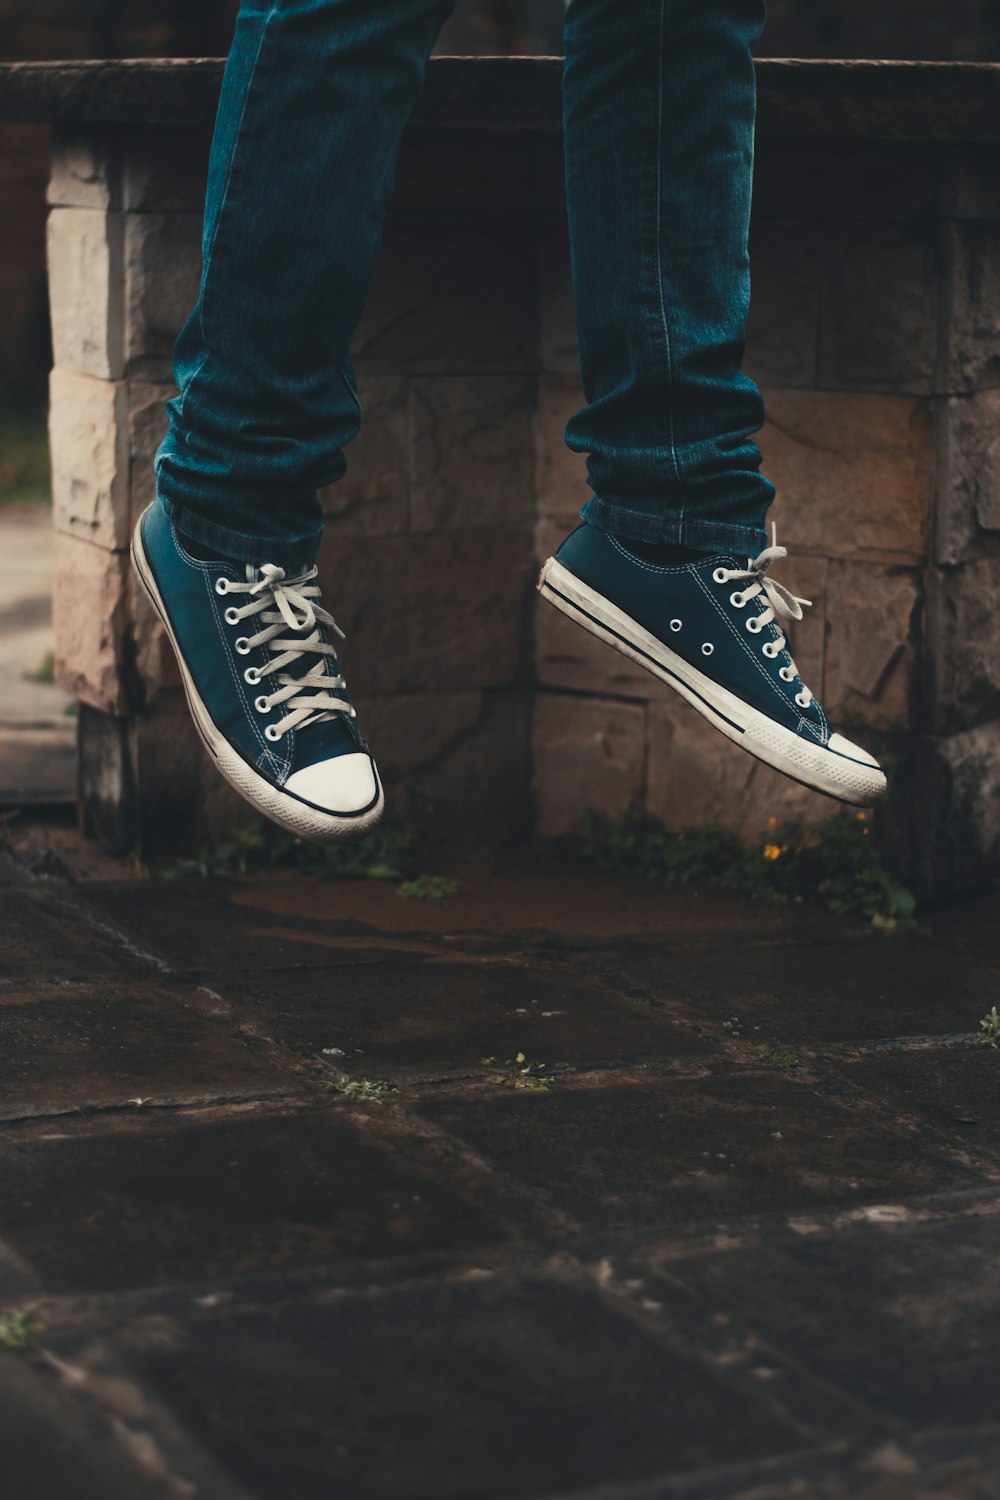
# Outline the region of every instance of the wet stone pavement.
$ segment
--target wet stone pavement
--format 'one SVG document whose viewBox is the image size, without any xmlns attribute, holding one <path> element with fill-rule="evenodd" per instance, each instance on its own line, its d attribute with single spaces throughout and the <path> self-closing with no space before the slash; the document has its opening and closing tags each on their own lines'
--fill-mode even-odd
<svg viewBox="0 0 1000 1500">
<path fill-rule="evenodd" d="M 0 1351 L 0 1493 L 8 1500 L 242 1500 L 652 1500 L 670 1496 L 759 1500 L 973 1500 L 1000 1496 L 1000 1053 L 980 1044 L 977 1025 L 1000 993 L 1000 895 L 935 915 L 921 934 L 885 936 L 813 909 L 761 906 L 569 869 L 466 874 L 454 899 L 417 903 L 376 882 L 327 884 L 289 873 L 239 881 L 38 883 L 8 866 L 0 904 L 0 1341 L 24 1346 Z M 543 1065 L 549 1087 L 512 1088 L 527 1064 Z"/>
</svg>

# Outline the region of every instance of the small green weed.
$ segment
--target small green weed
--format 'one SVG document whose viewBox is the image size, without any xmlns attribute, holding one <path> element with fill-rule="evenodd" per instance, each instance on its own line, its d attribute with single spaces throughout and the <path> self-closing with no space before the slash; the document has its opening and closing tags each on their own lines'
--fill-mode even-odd
<svg viewBox="0 0 1000 1500">
<path fill-rule="evenodd" d="M 384 1103 L 389 1097 L 397 1092 L 396 1088 L 386 1080 L 358 1079 L 345 1078 L 329 1083 L 331 1090 L 347 1100 L 357 1103 Z"/>
<path fill-rule="evenodd" d="M 320 879 L 349 879 L 404 880 L 413 874 L 418 858 L 418 841 L 415 829 L 408 823 L 383 822 L 373 831 L 357 841 L 342 845 L 331 845 L 320 851 L 312 851 L 305 868 Z"/>
<path fill-rule="evenodd" d="M 542 1062 L 529 1060 L 523 1052 L 518 1052 L 514 1059 L 500 1060 L 494 1057 L 488 1057 L 481 1060 L 492 1082 L 500 1086 L 521 1090 L 549 1091 L 555 1083 L 555 1077 L 548 1065 Z"/>
<path fill-rule="evenodd" d="M 43 684 L 52 684 L 55 679 L 55 652 L 49 651 L 45 655 L 36 670 L 23 672 L 22 677 L 25 681 Z"/>
<path fill-rule="evenodd" d="M 913 923 L 915 899 L 887 870 L 871 839 L 870 815 L 841 811 L 809 832 L 773 819 L 754 845 L 746 848 L 732 831 L 710 826 L 671 833 L 653 819 L 612 819 L 593 811 L 585 815 L 579 841 L 580 853 L 603 868 L 686 884 L 700 882 L 740 895 L 762 900 L 819 899 L 834 911 L 867 918 L 874 926 L 889 928 Z"/>
<path fill-rule="evenodd" d="M 30 1309 L 19 1308 L 0 1313 L 0 1350 L 21 1351 L 28 1348 L 33 1338 L 40 1330 L 40 1325 Z"/>
<path fill-rule="evenodd" d="M 982 1043 L 994 1047 L 1000 1046 L 1000 1015 L 995 1004 L 989 1013 L 980 1021 L 980 1027 L 983 1034 L 981 1038 Z"/>
<path fill-rule="evenodd" d="M 407 899 L 440 901 L 454 896 L 460 891 L 460 884 L 457 880 L 441 876 L 424 874 L 402 884 L 397 889 L 397 895 Z"/>
<path fill-rule="evenodd" d="M 762 1066 L 781 1071 L 788 1071 L 797 1069 L 803 1066 L 803 1055 L 796 1050 L 773 1047 L 766 1050 L 759 1055 L 758 1060 Z"/>
<path fill-rule="evenodd" d="M 418 858 L 416 833 L 408 824 L 385 823 L 365 837 L 349 845 L 318 848 L 261 819 L 252 819 L 217 844 L 203 846 L 196 857 L 182 860 L 153 872 L 163 879 L 199 877 L 231 877 L 269 868 L 299 868 L 321 879 L 368 878 L 386 880 L 401 880 L 411 874 Z"/>
</svg>

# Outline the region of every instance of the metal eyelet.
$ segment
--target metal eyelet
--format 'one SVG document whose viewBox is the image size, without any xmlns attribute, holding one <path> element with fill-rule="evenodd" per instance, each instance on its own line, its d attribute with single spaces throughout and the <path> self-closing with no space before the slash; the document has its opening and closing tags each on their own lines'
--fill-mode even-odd
<svg viewBox="0 0 1000 1500">
<path fill-rule="evenodd" d="M 240 618 L 239 613 L 236 607 L 230 606 L 224 611 L 224 618 L 227 624 L 234 625 L 238 623 Z"/>
<path fill-rule="evenodd" d="M 229 590 L 229 581 L 222 577 L 216 579 L 215 586 L 215 590 L 217 594 L 222 595 L 226 594 Z"/>
<path fill-rule="evenodd" d="M 757 616 L 751 616 L 746 623 L 746 628 L 748 632 L 756 634 L 761 632 L 762 627 Z"/>
<path fill-rule="evenodd" d="M 249 685 L 257 685 L 261 679 L 260 671 L 255 667 L 248 667 L 244 673 L 244 681 Z"/>
<path fill-rule="evenodd" d="M 735 591 L 730 596 L 730 602 L 732 606 L 738 609 L 745 607 L 747 601 L 744 596 L 740 591 Z"/>
<path fill-rule="evenodd" d="M 716 583 L 721 584 L 728 581 L 728 576 L 726 570 L 720 567 L 714 570 L 713 574 L 713 578 Z"/>
<path fill-rule="evenodd" d="M 794 674 L 791 669 L 786 666 L 779 669 L 779 675 L 784 682 L 789 683 L 794 680 Z"/>
<path fill-rule="evenodd" d="M 801 708 L 805 710 L 810 706 L 810 700 L 806 700 L 801 692 L 795 695 L 795 703 Z"/>
<path fill-rule="evenodd" d="M 242 637 L 236 640 L 234 644 L 234 648 L 237 653 L 243 655 L 249 654 L 250 648 L 248 638 Z"/>
<path fill-rule="evenodd" d="M 682 628 L 682 621 L 678 619 L 674 619 L 670 621 L 670 628 L 674 633 L 679 632 Z"/>
<path fill-rule="evenodd" d="M 761 649 L 763 654 L 769 659 L 773 659 L 779 654 L 773 642 L 768 641 L 764 643 Z"/>
<path fill-rule="evenodd" d="M 711 643 L 704 643 L 701 648 L 703 654 L 709 656 L 713 654 L 715 649 L 714 645 Z"/>
<path fill-rule="evenodd" d="M 275 742 L 281 738 L 281 734 L 274 725 L 268 725 L 265 729 L 264 733 L 267 740 L 271 742 Z"/>
<path fill-rule="evenodd" d="M 270 699 L 265 695 L 259 695 L 255 700 L 254 705 L 257 712 L 263 714 L 270 711 Z"/>
</svg>

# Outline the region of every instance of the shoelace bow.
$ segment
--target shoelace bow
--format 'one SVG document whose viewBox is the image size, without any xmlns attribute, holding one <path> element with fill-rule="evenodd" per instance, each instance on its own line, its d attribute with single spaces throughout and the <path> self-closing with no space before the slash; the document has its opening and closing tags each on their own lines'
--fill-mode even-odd
<svg viewBox="0 0 1000 1500">
<path fill-rule="evenodd" d="M 258 571 L 248 565 L 246 583 L 227 582 L 226 592 L 249 594 L 253 601 L 233 610 L 233 621 L 255 618 L 263 628 L 245 639 L 246 651 L 266 644 L 272 658 L 248 680 L 255 683 L 272 676 L 277 685 L 259 700 L 262 713 L 283 704 L 288 712 L 272 729 L 276 739 L 289 730 L 332 718 L 336 713 L 356 714 L 350 704 L 334 694 L 346 686 L 344 679 L 328 669 L 328 659 L 335 659 L 336 648 L 322 637 L 324 626 L 343 640 L 344 635 L 331 614 L 320 606 L 321 589 L 313 581 L 319 573 L 316 565 L 289 580 L 282 567 L 265 563 Z M 288 670 L 305 655 L 319 656 L 319 661 L 296 676 Z M 295 633 L 295 638 L 281 639 L 286 630 Z"/>
<path fill-rule="evenodd" d="M 768 571 L 772 564 L 787 558 L 787 548 L 776 543 L 776 524 L 772 522 L 772 545 L 766 548 L 743 569 L 722 569 L 727 581 L 748 580 L 748 585 L 737 596 L 744 604 L 764 593 L 768 606 L 759 616 L 761 630 L 779 617 L 797 622 L 803 618 L 802 606 L 811 607 L 812 601 L 793 595 L 786 587 L 770 576 Z M 773 640 L 773 655 L 777 655 L 786 649 L 787 639 L 779 625 L 777 637 Z M 801 693 L 795 696 L 801 707 L 807 708 L 814 698 L 811 690 L 803 683 Z M 791 673 L 798 677 L 798 669 L 791 661 Z"/>
</svg>

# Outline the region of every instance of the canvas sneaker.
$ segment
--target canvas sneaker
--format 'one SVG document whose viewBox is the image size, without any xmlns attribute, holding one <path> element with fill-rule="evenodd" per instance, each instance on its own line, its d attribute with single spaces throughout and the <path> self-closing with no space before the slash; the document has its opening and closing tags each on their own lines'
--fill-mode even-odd
<svg viewBox="0 0 1000 1500">
<path fill-rule="evenodd" d="M 315 565 L 292 576 L 268 562 L 258 566 L 192 557 L 163 507 L 155 502 L 140 517 L 131 546 L 134 569 L 158 612 L 177 657 L 187 698 L 198 732 L 222 775 L 262 814 L 298 835 L 311 840 L 341 841 L 372 829 L 382 815 L 385 799 L 376 767 L 358 726 L 331 637 L 343 635 L 321 603 Z"/>
<path fill-rule="evenodd" d="M 657 566 L 629 550 L 628 544 L 585 523 L 574 531 L 542 568 L 538 590 L 555 607 L 674 689 L 717 729 L 754 756 L 797 781 L 837 799 L 860 806 L 870 805 L 886 790 L 886 778 L 874 757 L 832 730 L 820 703 L 801 679 L 779 621 L 801 619 L 804 600 L 796 597 L 769 575 L 770 566 L 788 555 L 772 531 L 772 544 L 751 561 L 718 554 L 681 566 Z"/>
</svg>

